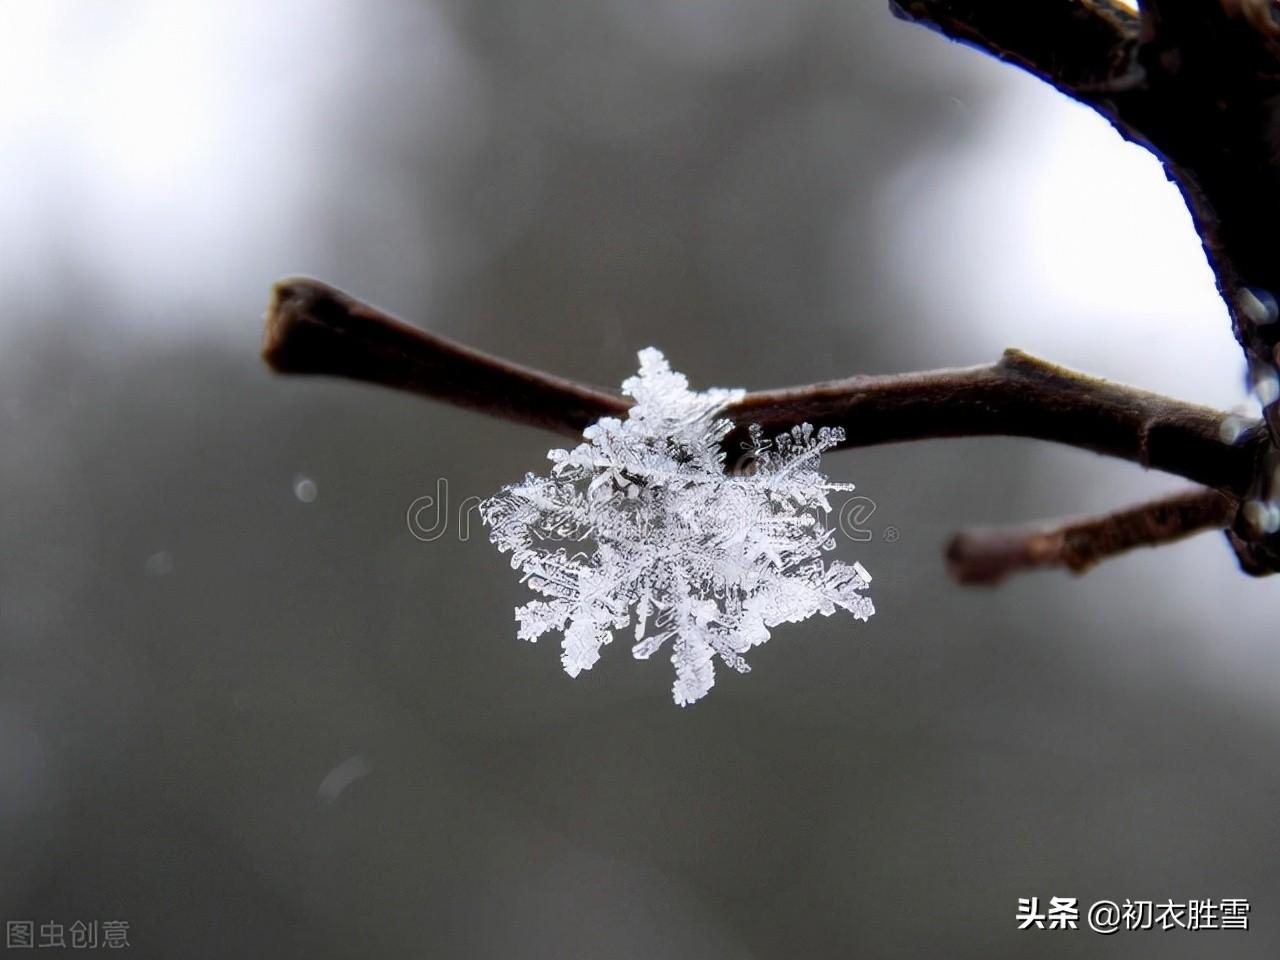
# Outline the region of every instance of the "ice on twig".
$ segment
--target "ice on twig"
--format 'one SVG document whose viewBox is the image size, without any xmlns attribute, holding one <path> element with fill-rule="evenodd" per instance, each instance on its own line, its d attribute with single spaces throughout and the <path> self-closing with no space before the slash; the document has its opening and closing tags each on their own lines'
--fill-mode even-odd
<svg viewBox="0 0 1280 960">
<path fill-rule="evenodd" d="M 585 442 L 571 450 L 551 450 L 549 475 L 531 474 L 482 503 L 481 514 L 499 551 L 511 553 L 511 565 L 540 597 L 516 609 L 519 638 L 535 641 L 550 631 L 562 633 L 562 664 L 571 677 L 593 666 L 616 632 L 634 627 L 632 654 L 641 660 L 667 648 L 675 668 L 674 700 L 683 706 L 702 698 L 713 685 L 716 657 L 737 671 L 749 670 L 742 654 L 770 638 L 771 627 L 842 609 L 865 622 L 875 610 L 863 592 L 872 579 L 860 563 L 824 562 L 822 554 L 834 546 L 829 492 L 853 490 L 853 485 L 830 482 L 820 470 L 821 453 L 845 439 L 841 428 L 815 429 L 805 422 L 772 439 L 754 425 L 744 452 L 748 468 L 727 471 L 721 443 L 733 426 L 718 414 L 743 395 L 739 389 L 694 392 L 657 349 L 641 350 L 639 374 L 624 381 L 622 390 L 635 401 L 626 420 L 603 418 L 584 431 Z"/>
</svg>

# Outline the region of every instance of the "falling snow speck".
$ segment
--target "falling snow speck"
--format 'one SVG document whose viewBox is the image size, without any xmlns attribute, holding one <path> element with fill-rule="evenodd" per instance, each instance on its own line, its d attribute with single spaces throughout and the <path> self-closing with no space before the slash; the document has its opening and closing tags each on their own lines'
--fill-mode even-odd
<svg viewBox="0 0 1280 960">
<path fill-rule="evenodd" d="M 144 567 L 147 575 L 155 577 L 166 576 L 172 573 L 174 568 L 174 561 L 172 555 L 167 551 L 161 550 L 152 554 L 146 559 Z"/>
<path fill-rule="evenodd" d="M 323 807 L 334 803 L 345 790 L 354 782 L 372 773 L 372 766 L 362 755 L 356 754 L 334 767 L 323 779 L 317 791 L 317 800 Z"/>
<path fill-rule="evenodd" d="M 1250 370 L 1249 381 L 1250 390 L 1261 406 L 1265 408 L 1280 398 L 1280 382 L 1274 370 L 1257 364 Z"/>
<path fill-rule="evenodd" d="M 1275 322 L 1280 315 L 1280 307 L 1272 293 L 1266 290 L 1255 287 L 1245 287 L 1238 293 L 1237 302 L 1241 311 L 1255 324 L 1266 325 Z"/>
<path fill-rule="evenodd" d="M 318 493 L 318 488 L 316 483 L 311 478 L 300 474 L 295 476 L 293 483 L 293 491 L 296 498 L 303 503 L 310 503 L 316 500 Z"/>
<path fill-rule="evenodd" d="M 864 622 L 875 610 L 865 593 L 872 577 L 860 563 L 824 562 L 823 554 L 835 547 L 828 493 L 853 489 L 852 484 L 833 483 L 820 471 L 821 454 L 845 439 L 842 429 L 799 424 L 774 438 L 752 425 L 746 451 L 754 467 L 748 472 L 726 472 L 721 444 L 734 425 L 720 413 L 744 394 L 741 390 L 690 391 L 685 377 L 671 369 L 659 350 L 641 350 L 639 374 L 623 382 L 623 392 L 635 400 L 626 419 L 602 418 L 583 432 L 585 442 L 571 450 L 551 450 L 549 475 L 530 474 L 480 505 L 492 541 L 540 597 L 516 609 L 519 638 L 533 641 L 550 632 L 562 633 L 561 662 L 571 677 L 593 667 L 618 630 L 632 630 L 632 656 L 644 660 L 665 648 L 675 668 L 674 701 L 683 706 L 702 698 L 714 684 L 716 659 L 742 673 L 749 669 L 743 654 L 769 639 L 773 627 L 843 610 Z"/>
</svg>

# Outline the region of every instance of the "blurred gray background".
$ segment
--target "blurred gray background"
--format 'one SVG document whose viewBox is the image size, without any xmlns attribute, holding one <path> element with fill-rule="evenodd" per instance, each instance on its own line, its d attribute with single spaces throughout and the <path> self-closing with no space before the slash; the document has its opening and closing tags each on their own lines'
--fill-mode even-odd
<svg viewBox="0 0 1280 960">
<path fill-rule="evenodd" d="M 831 455 L 828 470 L 876 501 L 872 541 L 838 548 L 873 571 L 877 615 L 865 626 L 839 616 L 786 628 L 692 709 L 672 706 L 668 662 L 634 663 L 621 643 L 577 681 L 561 673 L 554 643 L 518 643 L 511 610 L 527 593 L 476 529 L 464 538 L 452 510 L 538 467 L 554 437 L 356 384 L 272 378 L 256 356 L 269 283 L 286 273 L 316 274 L 448 337 L 577 379 L 615 386 L 652 343 L 698 386 L 776 386 L 854 374 L 987 362 L 1005 346 L 1226 408 L 1245 403 L 1239 358 L 1187 216 L 1153 160 L 1035 81 L 891 17 L 880 0 L 555 0 L 0 2 L 0 919 L 129 921 L 133 955 L 151 957 L 773 958 L 778 957 L 1275 957 L 1280 949 L 1280 878 L 1276 878 L 1280 669 L 1273 622 L 1280 583 L 1245 579 L 1217 535 L 1123 558 L 1081 579 L 1043 573 L 991 591 L 959 589 L 946 579 L 939 548 L 953 528 L 1104 509 L 1178 484 L 1077 452 L 1015 440 L 929 442 Z M 1015 931 L 1018 897 L 1252 900 L 1249 932 Z M 447 533 L 428 543 L 409 534 L 404 513 L 448 480 Z"/>
</svg>

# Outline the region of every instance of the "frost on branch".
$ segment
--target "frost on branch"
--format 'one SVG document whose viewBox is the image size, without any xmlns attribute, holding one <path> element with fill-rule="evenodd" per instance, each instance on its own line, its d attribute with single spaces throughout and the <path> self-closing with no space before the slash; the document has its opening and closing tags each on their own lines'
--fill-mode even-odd
<svg viewBox="0 0 1280 960">
<path fill-rule="evenodd" d="M 585 442 L 572 450 L 551 450 L 549 476 L 530 475 L 481 504 L 481 514 L 499 551 L 511 553 L 511 564 L 541 597 L 516 609 L 520 638 L 533 641 L 550 631 L 562 632 L 562 663 L 571 677 L 594 665 L 615 631 L 634 627 L 633 655 L 643 660 L 668 645 L 675 668 L 674 700 L 682 706 L 698 700 L 713 686 L 715 656 L 741 673 L 749 669 L 742 654 L 770 638 L 770 627 L 844 609 L 863 622 L 875 612 L 871 600 L 861 594 L 872 579 L 861 564 L 824 563 L 821 553 L 834 547 L 834 531 L 827 526 L 830 492 L 853 490 L 853 485 L 829 482 L 820 469 L 821 453 L 843 440 L 843 430 L 801 424 L 771 440 L 756 426 L 751 427 L 746 470 L 726 473 L 721 442 L 733 425 L 716 414 L 743 394 L 737 390 L 690 391 L 685 376 L 672 371 L 658 349 L 641 350 L 639 374 L 623 382 L 623 392 L 635 399 L 627 419 L 603 418 L 584 431 Z"/>
</svg>

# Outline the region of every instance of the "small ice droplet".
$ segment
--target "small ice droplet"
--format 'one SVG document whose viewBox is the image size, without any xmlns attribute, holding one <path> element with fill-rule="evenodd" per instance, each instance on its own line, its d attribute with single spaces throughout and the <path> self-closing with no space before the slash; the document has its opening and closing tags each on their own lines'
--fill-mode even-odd
<svg viewBox="0 0 1280 960">
<path fill-rule="evenodd" d="M 1262 530 L 1268 534 L 1274 534 L 1280 531 L 1280 504 L 1273 502 L 1268 502 L 1265 508 L 1265 515 L 1263 519 Z"/>
<path fill-rule="evenodd" d="M 1275 298 L 1269 291 L 1255 287 L 1243 287 L 1238 295 L 1237 302 L 1241 312 L 1251 320 L 1254 324 L 1263 325 L 1275 322 L 1280 315 L 1280 309 Z"/>
<path fill-rule="evenodd" d="M 293 483 L 293 491 L 296 498 L 301 502 L 306 503 L 310 503 L 315 500 L 318 494 L 318 488 L 315 482 L 310 478 L 301 474 L 295 476 Z"/>
<path fill-rule="evenodd" d="M 1280 399 L 1280 385 L 1275 372 L 1269 369 L 1262 369 L 1254 372 L 1252 379 L 1252 391 L 1262 406 L 1266 407 Z"/>
<path fill-rule="evenodd" d="M 1265 530 L 1268 512 L 1266 504 L 1258 500 L 1249 500 L 1242 509 L 1243 514 L 1247 522 L 1256 529 Z"/>
<path fill-rule="evenodd" d="M 168 551 L 162 550 L 154 553 L 147 558 L 144 566 L 147 576 L 165 576 L 173 572 L 174 565 L 172 556 Z"/>
<path fill-rule="evenodd" d="M 1235 414 L 1229 414 L 1221 421 L 1219 433 L 1221 441 L 1226 444 L 1234 444 L 1245 431 L 1245 418 Z"/>
</svg>

